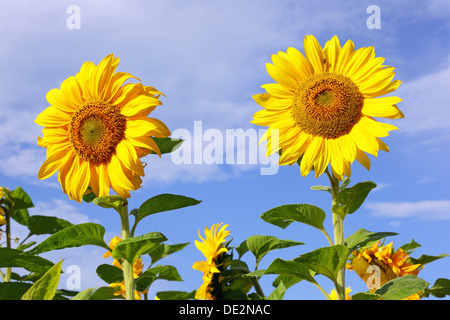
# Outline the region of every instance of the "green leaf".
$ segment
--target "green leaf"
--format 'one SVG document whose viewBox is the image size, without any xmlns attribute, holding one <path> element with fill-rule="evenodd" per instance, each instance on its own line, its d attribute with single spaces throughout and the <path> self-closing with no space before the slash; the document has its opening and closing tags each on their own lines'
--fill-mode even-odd
<svg viewBox="0 0 450 320">
<path fill-rule="evenodd" d="M 292 276 L 283 275 L 279 275 L 273 282 L 272 285 L 277 288 L 282 281 L 284 285 L 287 289 L 301 281 L 303 279 Z"/>
<path fill-rule="evenodd" d="M 434 261 L 445 257 L 449 257 L 450 255 L 446 254 L 439 254 L 441 255 L 433 256 L 427 255 L 423 255 L 418 258 L 410 258 L 410 262 L 414 264 L 419 264 L 424 265 L 430 263 Z"/>
<path fill-rule="evenodd" d="M 29 209 L 19 209 L 21 210 L 16 210 L 12 216 L 10 217 L 12 218 L 17 222 L 25 226 L 28 226 L 28 222 L 30 217 L 28 210 Z"/>
<path fill-rule="evenodd" d="M 140 206 L 136 220 L 139 221 L 148 216 L 156 213 L 174 210 L 185 207 L 199 204 L 201 201 L 191 198 L 185 196 L 170 194 L 161 194 L 151 198 L 147 200 Z"/>
<path fill-rule="evenodd" d="M 89 186 L 88 189 L 89 190 L 92 192 L 87 193 L 82 196 L 83 201 L 87 202 L 88 203 L 92 202 L 97 196 L 95 194 Z"/>
<path fill-rule="evenodd" d="M 158 299 L 163 300 L 190 300 L 195 298 L 195 294 L 196 292 L 195 290 L 190 292 L 174 291 L 162 291 L 157 293 L 156 295 Z"/>
<path fill-rule="evenodd" d="M 116 287 L 100 287 L 92 293 L 92 294 L 89 298 L 89 300 L 104 300 L 119 299 L 123 299 L 123 295 L 114 295 L 114 293 L 119 289 Z"/>
<path fill-rule="evenodd" d="M 55 217 L 38 215 L 34 215 L 29 218 L 28 227 L 30 231 L 30 236 L 32 235 L 53 234 L 65 228 L 74 225 L 66 220 Z"/>
<path fill-rule="evenodd" d="M 168 239 L 162 234 L 158 232 L 152 232 L 144 235 L 131 238 L 120 241 L 116 246 L 112 252 L 112 257 L 115 259 L 124 259 L 132 264 L 142 255 L 150 253 L 153 250 L 158 247 L 160 243 Z"/>
<path fill-rule="evenodd" d="M 98 276 L 104 281 L 109 284 L 114 283 L 119 283 L 123 281 L 124 279 L 123 273 L 122 269 L 119 268 L 113 265 L 103 264 L 99 266 L 98 266 L 96 270 Z"/>
<path fill-rule="evenodd" d="M 414 275 L 404 275 L 406 276 L 399 277 L 389 281 L 374 292 L 381 297 L 386 300 L 399 300 L 404 299 L 412 295 L 420 292 L 424 292 L 429 285 L 426 281 Z"/>
<path fill-rule="evenodd" d="M 327 186 L 315 185 L 317 186 L 312 186 L 311 189 L 314 190 L 322 191 L 326 191 L 330 193 L 331 193 L 331 187 Z"/>
<path fill-rule="evenodd" d="M 266 236 L 257 235 L 251 236 L 247 239 L 247 245 L 249 249 L 254 255 L 256 258 L 257 265 L 259 261 L 269 252 L 273 250 L 295 246 L 304 244 L 305 243 L 289 240 L 281 240 L 273 236 Z"/>
<path fill-rule="evenodd" d="M 339 191 L 341 191 L 346 188 L 349 184 L 350 183 L 350 179 L 347 177 L 345 177 L 340 187 L 339 186 Z"/>
<path fill-rule="evenodd" d="M 104 241 L 105 230 L 103 226 L 93 223 L 85 223 L 83 224 L 73 225 L 65 228 L 48 237 L 39 244 L 33 249 L 28 252 L 31 254 L 37 254 L 49 251 L 81 246 L 88 245 L 95 245 L 110 250 L 108 246 Z"/>
<path fill-rule="evenodd" d="M 345 243 L 350 249 L 350 253 L 358 247 L 363 247 L 367 245 L 367 244 L 384 238 L 389 236 L 393 236 L 397 235 L 397 233 L 391 232 L 371 232 L 365 229 L 360 229 L 345 239 Z"/>
<path fill-rule="evenodd" d="M 266 274 L 266 269 L 260 269 L 252 272 L 247 273 L 242 275 L 242 277 L 254 277 L 259 278 L 264 275 Z M 224 274 L 227 276 L 232 274 L 233 270 L 227 270 L 222 273 L 223 274 Z"/>
<path fill-rule="evenodd" d="M 407 252 L 409 254 L 415 250 L 417 248 L 422 246 L 418 243 L 414 241 L 414 239 L 413 238 L 410 242 L 410 243 L 402 245 L 400 248 Z"/>
<path fill-rule="evenodd" d="M 427 293 L 431 293 L 434 296 L 438 298 L 443 298 L 447 295 L 450 295 L 450 279 L 440 278 L 435 281 L 435 282 L 433 286 L 429 289 Z"/>
<path fill-rule="evenodd" d="M 310 269 L 304 263 L 300 262 L 298 258 L 291 260 L 284 260 L 277 257 L 270 265 L 266 270 L 258 270 L 244 275 L 244 277 L 253 276 L 259 277 L 263 275 L 272 274 L 277 274 L 291 277 L 299 279 L 297 281 L 305 280 L 312 283 L 316 283 L 316 282 Z"/>
<path fill-rule="evenodd" d="M 122 213 L 122 209 L 124 205 L 127 205 L 127 199 L 117 195 L 108 195 L 110 196 L 98 197 L 97 197 L 92 201 L 94 204 L 104 208 L 111 208 L 115 209 L 120 215 Z"/>
<path fill-rule="evenodd" d="M 54 263 L 41 257 L 27 254 L 19 250 L 8 248 L 0 248 L 0 268 L 5 267 L 20 267 L 25 269 L 31 272 L 42 274 L 48 271 L 48 269 L 52 267 Z"/>
<path fill-rule="evenodd" d="M 286 287 L 283 283 L 284 282 L 280 282 L 276 289 L 267 297 L 267 300 L 282 300 L 286 291 L 287 288 Z"/>
<path fill-rule="evenodd" d="M 267 222 L 275 225 L 284 229 L 294 221 L 301 222 L 319 229 L 320 230 L 324 231 L 323 223 L 326 216 L 325 212 L 321 209 L 315 206 L 308 204 L 292 204 L 288 205 L 283 205 L 272 209 L 264 213 L 260 216 L 263 220 Z"/>
<path fill-rule="evenodd" d="M 80 292 L 71 299 L 72 300 L 89 300 L 93 293 L 96 289 L 97 288 L 88 288 Z"/>
<path fill-rule="evenodd" d="M 351 296 L 352 300 L 377 300 L 381 298 L 380 295 L 374 293 L 368 292 L 360 292 L 353 295 Z"/>
<path fill-rule="evenodd" d="M 332 210 L 334 213 L 338 214 L 342 217 L 348 214 L 352 214 L 361 206 L 371 190 L 376 187 L 376 184 L 370 181 L 362 182 L 357 184 L 352 187 L 344 189 L 338 193 L 335 199 L 336 203 L 333 205 Z"/>
<path fill-rule="evenodd" d="M 160 245 L 153 250 L 149 252 L 149 254 L 151 258 L 151 263 L 153 264 L 163 258 L 169 255 L 181 250 L 189 244 L 190 243 L 183 243 L 179 244 L 169 245 L 162 243 Z"/>
<path fill-rule="evenodd" d="M 249 251 L 249 249 L 247 245 L 247 240 L 244 240 L 240 245 L 235 248 L 238 253 L 239 257 L 240 260 L 244 254 Z"/>
<path fill-rule="evenodd" d="M 53 266 L 37 281 L 29 288 L 22 297 L 22 300 L 52 300 L 55 295 L 56 291 L 59 281 L 61 272 L 62 260 Z"/>
<path fill-rule="evenodd" d="M 170 138 L 168 137 L 164 138 L 152 137 L 154 141 L 158 146 L 161 154 L 171 153 L 172 152 L 179 148 L 184 141 L 185 140 L 180 139 Z M 156 154 L 156 151 L 151 153 Z"/>
<path fill-rule="evenodd" d="M 296 258 L 297 261 L 305 264 L 309 268 L 316 273 L 321 274 L 336 282 L 338 271 L 345 267 L 346 261 L 349 254 L 349 250 L 346 246 L 342 245 L 335 245 L 333 246 L 320 248 L 311 252 L 302 255 L 298 258 Z"/>
<path fill-rule="evenodd" d="M 0 284 L 0 300 L 20 300 L 23 294 L 30 288 L 32 284 L 28 283 L 20 282 L 3 282 L 1 283 Z"/>
<path fill-rule="evenodd" d="M 161 279 L 171 281 L 183 281 L 179 274 L 176 268 L 172 266 L 168 265 L 163 266 L 159 265 L 148 269 L 143 273 L 139 277 L 136 281 L 136 289 L 139 291 L 143 291 L 149 287 L 155 280 Z"/>
<path fill-rule="evenodd" d="M 8 197 L 12 204 L 11 212 L 14 214 L 17 210 L 26 209 L 33 207 L 34 207 L 34 205 L 31 199 L 27 193 L 19 186 L 14 190 L 8 192 Z"/>
</svg>

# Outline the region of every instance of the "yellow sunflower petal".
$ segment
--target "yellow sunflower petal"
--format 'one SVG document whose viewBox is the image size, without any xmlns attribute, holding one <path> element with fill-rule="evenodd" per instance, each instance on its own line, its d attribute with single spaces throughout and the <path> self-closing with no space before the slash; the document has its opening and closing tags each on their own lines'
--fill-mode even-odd
<svg viewBox="0 0 450 320">
<path fill-rule="evenodd" d="M 325 64 L 324 59 L 325 59 L 324 55 L 323 50 L 319 43 L 315 37 L 311 35 L 305 37 L 304 42 L 305 55 L 308 60 L 309 61 L 310 61 L 314 69 L 315 74 L 316 73 L 322 73 L 324 70 Z"/>
<path fill-rule="evenodd" d="M 383 97 L 379 98 L 366 98 L 364 102 L 364 107 L 363 105 L 362 113 L 368 116 L 375 117 L 380 117 L 384 118 L 393 119 L 404 118 L 403 114 L 396 105 L 398 103 L 402 101 L 402 99 L 398 97 Z"/>
</svg>

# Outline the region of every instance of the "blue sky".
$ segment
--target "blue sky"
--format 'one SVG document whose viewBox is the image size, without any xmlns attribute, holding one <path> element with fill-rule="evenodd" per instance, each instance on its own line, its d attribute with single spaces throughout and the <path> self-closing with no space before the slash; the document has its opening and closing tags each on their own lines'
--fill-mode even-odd
<svg viewBox="0 0 450 320">
<path fill-rule="evenodd" d="M 352 168 L 352 183 L 370 180 L 379 185 L 359 211 L 346 219 L 346 236 L 363 227 L 372 231 L 390 231 L 400 233 L 393 239 L 398 246 L 413 239 L 423 245 L 413 255 L 450 253 L 449 143 L 450 139 L 449 85 L 450 81 L 449 3 L 442 1 L 323 1 L 222 1 L 40 1 L 38 5 L 31 1 L 6 0 L 0 3 L 0 164 L 0 185 L 13 189 L 20 185 L 31 195 L 35 205 L 30 214 L 54 215 L 75 223 L 94 222 L 104 225 L 107 231 L 106 241 L 120 233 L 120 220 L 115 212 L 71 201 L 63 194 L 55 176 L 42 182 L 37 179 L 37 173 L 45 158 L 45 150 L 35 145 L 42 128 L 32 122 L 48 104 L 44 96 L 50 89 L 59 87 L 62 81 L 78 72 L 84 61 L 98 62 L 110 52 L 121 58 L 118 71 L 126 71 L 140 78 L 145 85 L 155 86 L 166 95 L 153 115 L 165 122 L 172 131 L 181 128 L 193 133 L 194 121 L 202 121 L 203 130 L 261 129 L 249 123 L 254 112 L 260 109 L 250 96 L 262 92 L 261 85 L 272 81 L 266 73 L 265 64 L 270 61 L 270 56 L 291 46 L 303 51 L 303 37 L 312 33 L 322 45 L 335 34 L 344 42 L 351 38 L 356 47 L 374 46 L 376 55 L 386 58 L 386 64 L 396 67 L 396 78 L 404 82 L 394 94 L 404 99 L 400 106 L 406 118 L 392 122 L 400 128 L 384 140 L 390 147 L 390 153 L 381 152 L 377 159 L 371 157 L 372 167 L 369 172 L 357 163 Z M 278 205 L 296 203 L 311 203 L 329 212 L 330 200 L 328 193 L 310 190 L 312 185 L 327 184 L 327 177 L 300 176 L 298 167 L 280 167 L 276 175 L 260 175 L 260 165 L 201 164 L 175 165 L 168 154 L 160 158 L 149 155 L 143 187 L 131 195 L 130 208 L 137 207 L 149 197 L 162 193 L 183 194 L 203 201 L 200 205 L 149 217 L 142 221 L 137 230 L 137 235 L 159 230 L 173 243 L 191 242 L 184 250 L 160 262 L 177 266 L 184 282 L 157 282 L 150 295 L 160 290 L 195 290 L 201 283 L 201 273 L 190 268 L 192 264 L 204 258 L 194 245 L 198 230 L 219 222 L 229 223 L 234 246 L 254 234 L 270 235 L 307 243 L 302 246 L 270 253 L 259 266 L 264 269 L 275 257 L 289 259 L 327 244 L 325 238 L 316 230 L 299 224 L 282 230 L 261 220 L 260 214 Z M 65 257 L 63 269 L 74 264 L 81 267 L 81 289 L 105 284 L 94 274 L 97 265 L 112 262 L 102 258 L 103 250 L 95 247 L 83 247 L 49 253 L 44 255 L 55 262 Z M 420 275 L 431 284 L 439 277 L 450 278 L 450 261 L 446 258 L 427 265 Z M 309 283 L 300 283 L 287 291 L 285 299 L 323 299 L 322 294 Z M 369 5 L 378 5 L 381 10 L 381 29 L 367 29 L 366 22 L 370 15 L 366 11 Z M 71 4 L 80 7 L 80 29 L 67 29 L 67 9 Z M 352 273 L 348 273 L 347 279 L 354 292 L 367 291 L 364 283 Z M 261 282 L 267 294 L 271 293 L 271 276 Z M 333 287 L 325 278 L 317 278 L 328 292 Z M 19 237 L 26 232 L 20 225 L 13 228 Z M 327 216 L 326 225 L 330 233 L 331 220 Z M 249 253 L 244 260 L 254 265 Z"/>
</svg>

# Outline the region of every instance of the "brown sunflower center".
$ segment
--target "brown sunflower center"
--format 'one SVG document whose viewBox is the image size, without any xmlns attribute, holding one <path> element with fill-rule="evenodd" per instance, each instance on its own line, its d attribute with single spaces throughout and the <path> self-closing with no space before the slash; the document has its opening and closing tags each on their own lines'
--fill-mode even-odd
<svg viewBox="0 0 450 320">
<path fill-rule="evenodd" d="M 115 154 L 117 145 L 124 137 L 126 126 L 126 118 L 121 114 L 119 109 L 104 101 L 86 101 L 81 108 L 76 111 L 73 115 L 69 127 L 69 139 L 72 146 L 78 156 L 82 159 L 96 165 L 109 163 L 111 157 Z"/>
<path fill-rule="evenodd" d="M 294 120 L 302 130 L 315 136 L 320 136 L 327 139 L 334 139 L 349 133 L 353 127 L 360 119 L 362 115 L 361 110 L 363 106 L 364 98 L 355 83 L 350 79 L 343 75 L 326 72 L 314 75 L 302 83 L 298 88 L 295 94 L 291 111 Z"/>
</svg>

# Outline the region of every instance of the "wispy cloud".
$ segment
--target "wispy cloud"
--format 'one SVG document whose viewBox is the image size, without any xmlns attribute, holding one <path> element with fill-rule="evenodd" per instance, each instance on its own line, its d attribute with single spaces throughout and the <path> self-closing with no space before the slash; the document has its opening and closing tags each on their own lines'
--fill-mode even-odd
<svg viewBox="0 0 450 320">
<path fill-rule="evenodd" d="M 450 220 L 450 200 L 435 200 L 433 201 L 403 202 L 368 202 L 364 207 L 370 211 L 371 211 L 371 215 L 378 218 L 399 219 L 415 218 L 423 220 Z"/>
<path fill-rule="evenodd" d="M 83 223 L 92 222 L 88 216 L 80 212 L 79 208 L 66 201 L 58 199 L 54 199 L 44 202 L 40 201 L 35 204 L 35 207 L 29 209 L 30 215 L 39 215 L 52 216 L 64 219 L 74 224 L 78 224 Z"/>
<path fill-rule="evenodd" d="M 423 76 L 413 81 L 404 83 L 398 90 L 397 95 L 403 98 L 402 107 L 405 117 L 398 125 L 401 132 L 412 134 L 433 130 L 446 131 L 450 128 L 450 113 L 448 110 L 448 101 L 450 101 L 450 91 L 447 89 L 450 82 L 450 55 L 445 63 L 444 63 L 439 71 Z"/>
</svg>

